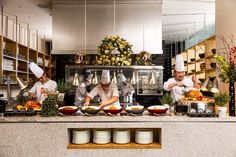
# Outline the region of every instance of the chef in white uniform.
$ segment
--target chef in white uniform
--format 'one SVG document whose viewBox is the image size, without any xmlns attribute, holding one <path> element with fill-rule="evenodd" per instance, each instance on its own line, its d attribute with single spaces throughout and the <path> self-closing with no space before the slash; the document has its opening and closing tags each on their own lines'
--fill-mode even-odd
<svg viewBox="0 0 236 157">
<path fill-rule="evenodd" d="M 120 74 L 119 77 L 120 78 L 122 83 L 121 88 L 122 92 L 121 95 L 126 96 L 128 96 L 129 100 L 129 103 L 132 103 L 133 101 L 133 94 L 135 93 L 135 89 L 134 89 L 133 85 L 132 85 L 128 83 L 126 78 L 125 78 L 124 74 Z"/>
<path fill-rule="evenodd" d="M 176 63 L 174 73 L 174 78 L 169 78 L 164 84 L 164 90 L 169 91 L 171 91 L 171 94 L 175 101 L 177 101 L 183 98 L 184 96 L 185 91 L 189 91 L 187 90 L 193 88 L 194 84 L 192 80 L 191 79 L 186 77 L 185 74 L 184 61 L 182 55 L 177 55 L 176 58 Z"/>
<path fill-rule="evenodd" d="M 114 105 L 118 106 L 120 105 L 119 100 L 119 94 L 118 89 L 116 85 L 111 83 L 110 76 L 110 71 L 108 70 L 103 70 L 102 72 L 101 81 L 100 79 L 100 84 L 95 87 L 87 96 L 85 101 L 84 106 L 88 106 L 90 104 L 90 100 L 94 98 L 95 96 L 99 95 L 101 99 L 100 106 L 101 107 L 109 106 L 110 105 Z"/>
<path fill-rule="evenodd" d="M 37 78 L 38 80 L 34 85 L 29 91 L 29 96 L 32 97 L 36 97 L 37 101 L 39 101 L 39 103 L 42 103 L 46 97 L 46 92 L 56 92 L 57 84 L 56 82 L 48 78 L 44 72 L 38 65 L 33 62 L 31 62 L 29 66 L 30 69 L 34 74 Z"/>
<path fill-rule="evenodd" d="M 93 74 L 89 74 L 89 76 L 83 81 L 85 82 L 83 82 L 76 88 L 75 103 L 74 102 L 75 106 L 81 106 L 79 107 L 83 106 L 83 105 L 85 101 L 86 95 L 87 97 L 88 92 L 86 88 L 87 87 L 91 85 L 91 81 L 92 81 Z"/>
</svg>

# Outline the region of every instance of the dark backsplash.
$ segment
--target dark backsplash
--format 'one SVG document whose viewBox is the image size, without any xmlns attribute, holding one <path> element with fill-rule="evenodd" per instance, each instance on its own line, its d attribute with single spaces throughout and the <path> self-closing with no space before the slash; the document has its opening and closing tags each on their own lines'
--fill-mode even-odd
<svg viewBox="0 0 236 157">
<path fill-rule="evenodd" d="M 58 80 L 60 78 L 65 78 L 65 65 L 75 65 L 74 60 L 75 55 L 56 55 L 56 80 Z M 152 105 L 156 104 L 154 105 L 160 104 L 158 96 L 136 96 L 136 98 L 137 102 L 138 102 L 146 107 Z M 152 62 L 154 65 L 163 66 L 164 66 L 164 55 L 160 54 L 153 54 L 152 57 Z M 71 94 L 67 97 L 69 97 L 66 102 L 70 105 L 73 105 L 74 103 L 74 94 Z M 96 56 L 96 55 L 91 54 L 93 55 L 90 55 L 91 60 L 95 60 Z M 131 58 L 135 58 L 137 56 L 135 55 Z M 164 72 L 164 78 L 166 77 Z"/>
</svg>

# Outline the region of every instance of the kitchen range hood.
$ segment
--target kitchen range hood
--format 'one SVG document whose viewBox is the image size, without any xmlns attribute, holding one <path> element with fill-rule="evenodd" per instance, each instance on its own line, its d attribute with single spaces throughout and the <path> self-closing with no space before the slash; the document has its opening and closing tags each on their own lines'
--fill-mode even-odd
<svg viewBox="0 0 236 157">
<path fill-rule="evenodd" d="M 162 53 L 162 33 L 161 8 L 162 0 L 54 0 L 52 3 L 52 37 L 53 45 L 52 54 L 75 54 L 80 51 L 86 50 L 89 54 L 93 54 L 97 53 L 97 47 L 104 38 L 109 35 L 119 35 L 124 38 L 133 45 L 132 49 L 134 53 L 138 53 L 143 50 L 149 51 L 154 54 L 158 54 Z"/>
</svg>

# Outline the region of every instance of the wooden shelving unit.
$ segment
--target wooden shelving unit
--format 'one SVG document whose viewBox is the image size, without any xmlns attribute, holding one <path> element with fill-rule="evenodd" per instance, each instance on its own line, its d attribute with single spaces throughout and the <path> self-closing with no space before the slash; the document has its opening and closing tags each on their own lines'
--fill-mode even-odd
<svg viewBox="0 0 236 157">
<path fill-rule="evenodd" d="M 0 35 L 0 63 L 2 63 L 0 67 L 0 84 L 4 84 L 4 78 L 11 76 L 13 85 L 15 80 L 16 83 L 16 76 L 20 76 L 24 80 L 32 83 L 36 81 L 35 77 L 29 69 L 29 63 L 34 62 L 39 65 L 40 65 L 42 69 L 46 71 L 49 75 L 47 76 L 51 77 L 51 56 L 45 52 L 45 44 L 45 39 L 41 38 L 37 30 L 30 28 L 29 24 L 17 20 L 17 16 L 12 15 L 3 13 L 1 18 L 8 19 L 6 18 L 11 17 L 10 21 L 15 23 L 17 27 L 13 27 L 9 22 L 9 20 L 4 22 L 2 21 L 0 22 L 3 27 L 9 30 L 3 29 L 2 35 Z M 37 42 L 40 41 L 40 44 Z M 47 64 L 44 63 L 47 62 Z"/>
<path fill-rule="evenodd" d="M 103 144 L 102 145 L 100 144 L 91 143 L 79 145 L 73 144 L 69 144 L 67 147 L 67 149 L 161 149 L 162 147 L 160 143 L 144 144 L 138 144 L 134 142 L 131 142 L 127 144 L 117 144 L 113 143 Z"/>
<path fill-rule="evenodd" d="M 187 62 L 185 65 L 185 67 L 186 75 L 190 78 L 194 75 L 196 75 L 197 79 L 205 79 L 216 75 L 216 71 L 215 69 L 211 67 L 210 63 L 215 63 L 215 60 L 214 55 L 212 51 L 212 49 L 215 49 L 216 45 L 216 41 L 215 36 L 213 36 L 209 38 L 186 50 L 182 52 L 181 53 L 184 59 L 184 61 L 188 61 Z M 172 57 L 172 71 L 173 73 L 175 62 L 175 57 L 176 56 Z M 204 54 L 204 57 L 201 56 L 201 54 Z"/>
<path fill-rule="evenodd" d="M 0 42 L 1 47 L 1 62 L 3 62 L 3 66 L 1 69 L 1 84 L 3 84 L 3 78 L 8 76 L 11 75 L 11 78 L 13 83 L 12 84 L 16 83 L 16 76 L 19 76 L 25 81 L 32 83 L 36 81 L 36 77 L 30 72 L 29 68 L 29 64 L 30 62 L 34 62 L 38 64 L 48 75 L 50 78 L 51 76 L 51 56 L 47 54 L 40 52 L 29 47 L 18 43 L 5 37 L 1 36 L 2 42 Z"/>
<path fill-rule="evenodd" d="M 147 128 L 150 129 L 153 131 L 153 142 L 149 144 L 140 144 L 135 142 L 135 130 L 139 128 L 126 128 L 130 130 L 130 142 L 126 144 L 117 144 L 112 141 L 112 136 L 114 136 L 112 132 L 111 138 L 111 142 L 106 144 L 99 144 L 93 143 L 93 136 L 92 129 L 94 128 L 90 128 L 90 142 L 85 144 L 75 144 L 71 143 L 73 137 L 72 136 L 72 130 L 74 129 L 68 129 L 69 140 L 69 144 L 67 145 L 67 149 L 161 149 L 162 147 L 161 143 L 162 133 L 161 128 Z M 109 128 L 112 130 L 115 128 Z"/>
</svg>

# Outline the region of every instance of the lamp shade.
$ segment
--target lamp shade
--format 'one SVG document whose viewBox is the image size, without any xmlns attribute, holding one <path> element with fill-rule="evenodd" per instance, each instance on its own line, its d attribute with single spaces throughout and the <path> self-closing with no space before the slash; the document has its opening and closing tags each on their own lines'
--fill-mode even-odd
<svg viewBox="0 0 236 157">
<path fill-rule="evenodd" d="M 210 78 L 207 78 L 203 83 L 201 87 L 201 90 L 206 91 L 207 89 L 207 87 L 209 83 Z"/>
<path fill-rule="evenodd" d="M 21 90 L 25 89 L 28 85 L 28 83 L 27 83 L 21 78 L 17 76 L 16 79 L 20 88 L 21 88 Z"/>
<path fill-rule="evenodd" d="M 213 93 L 215 93 L 215 94 L 219 92 L 219 87 L 218 82 L 216 77 L 214 77 L 214 79 L 212 87 L 210 91 Z"/>
<path fill-rule="evenodd" d="M 79 82 L 78 73 L 76 72 L 73 79 L 73 83 L 71 83 L 75 86 L 78 86 L 79 84 Z"/>
</svg>

